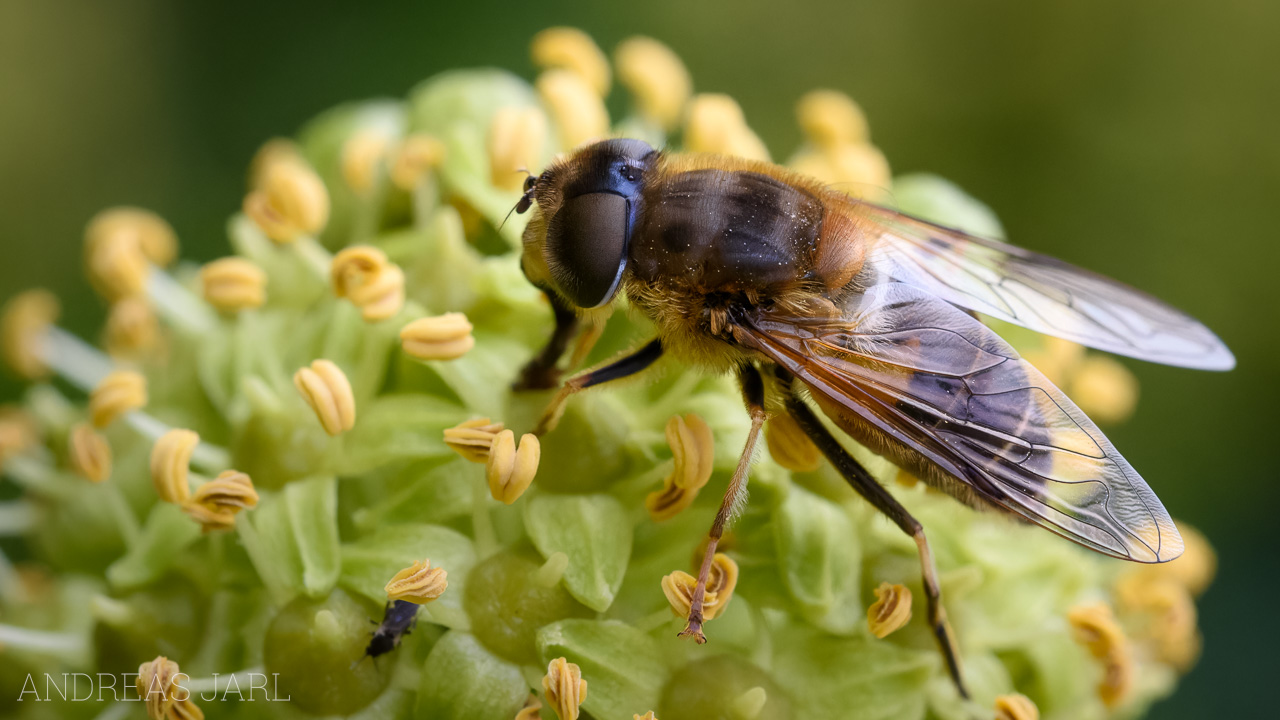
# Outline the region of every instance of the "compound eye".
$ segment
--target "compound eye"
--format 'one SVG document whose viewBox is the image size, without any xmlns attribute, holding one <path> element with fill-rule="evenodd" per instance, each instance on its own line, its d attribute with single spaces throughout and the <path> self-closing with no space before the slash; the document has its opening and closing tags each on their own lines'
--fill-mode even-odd
<svg viewBox="0 0 1280 720">
<path fill-rule="evenodd" d="M 606 304 L 616 293 L 625 266 L 630 229 L 630 212 L 628 199 L 613 193 L 591 193 L 573 197 L 565 202 L 548 224 L 546 244 L 549 270 L 555 283 L 565 296 L 579 307 L 590 308 Z"/>
</svg>

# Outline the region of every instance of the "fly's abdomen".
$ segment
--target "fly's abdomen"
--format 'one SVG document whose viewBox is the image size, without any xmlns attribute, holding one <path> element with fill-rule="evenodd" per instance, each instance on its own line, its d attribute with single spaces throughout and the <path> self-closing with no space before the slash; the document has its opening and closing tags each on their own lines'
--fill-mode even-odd
<svg viewBox="0 0 1280 720">
<path fill-rule="evenodd" d="M 677 282 L 702 292 L 777 291 L 809 278 L 813 273 L 815 251 L 822 228 L 824 211 L 822 202 L 808 191 L 757 172 L 701 169 L 676 173 L 651 186 L 644 198 L 645 213 L 631 240 L 630 262 L 637 279 L 648 282 Z"/>
</svg>

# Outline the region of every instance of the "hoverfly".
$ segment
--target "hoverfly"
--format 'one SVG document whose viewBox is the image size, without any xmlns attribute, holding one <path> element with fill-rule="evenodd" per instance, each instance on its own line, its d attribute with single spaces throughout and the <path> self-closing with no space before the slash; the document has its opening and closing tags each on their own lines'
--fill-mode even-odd
<svg viewBox="0 0 1280 720">
<path fill-rule="evenodd" d="M 918 543 L 930 624 L 958 689 L 965 694 L 955 642 L 943 609 L 930 547 L 921 524 L 848 453 L 815 413 L 813 405 L 846 435 L 970 506 L 1003 510 L 1108 556 L 1148 563 L 1171 561 L 1183 552 L 1179 532 L 1156 496 L 1099 430 L 1069 399 L 973 313 L 982 314 L 1113 353 L 1191 369 L 1228 370 L 1235 358 L 1218 338 L 1195 319 L 1137 290 L 1049 257 L 930 223 L 835 191 L 812 179 L 770 164 L 725 157 L 663 153 L 638 140 L 613 139 L 586 146 L 527 181 L 518 211 L 538 206 L 523 236 L 522 271 L 552 301 L 557 327 L 545 350 L 526 366 L 517 387 L 555 387 L 556 366 L 583 315 L 607 307 L 620 295 L 656 325 L 658 337 L 626 357 L 568 379 L 537 430 L 551 430 L 566 398 L 583 389 L 640 372 L 666 353 L 711 372 L 737 372 L 752 422 L 745 449 L 712 528 L 684 635 L 703 643 L 701 606 L 712 555 L 747 481 L 750 458 L 769 409 L 788 413 L 856 491 Z"/>
</svg>

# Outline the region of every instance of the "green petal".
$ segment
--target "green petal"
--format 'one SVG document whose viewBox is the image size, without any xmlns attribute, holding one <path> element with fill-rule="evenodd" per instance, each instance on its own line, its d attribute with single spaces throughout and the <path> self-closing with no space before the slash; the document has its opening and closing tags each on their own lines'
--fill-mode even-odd
<svg viewBox="0 0 1280 720">
<path fill-rule="evenodd" d="M 423 667 L 415 716 L 423 720 L 511 720 L 523 706 L 529 691 L 518 667 L 491 654 L 470 633 L 451 631 L 436 643 Z"/>
<path fill-rule="evenodd" d="M 442 526 L 422 524 L 406 524 L 385 527 L 368 536 L 342 546 L 342 585 L 377 602 L 386 602 L 385 586 L 397 572 L 423 559 L 429 559 L 433 567 L 442 567 L 448 574 L 448 588 L 437 600 L 429 604 L 423 619 L 431 619 L 431 614 L 439 612 L 436 606 L 460 612 L 467 577 L 476 560 L 475 550 L 470 539 L 458 532 Z"/>
<path fill-rule="evenodd" d="M 327 477 L 292 483 L 285 487 L 284 494 L 294 541 L 302 564 L 302 581 L 305 592 L 314 597 L 327 594 L 337 581 L 340 569 L 339 537 L 337 523 L 337 478 Z"/>
<path fill-rule="evenodd" d="M 304 126 L 298 137 L 302 152 L 322 177 L 330 195 L 330 217 L 321 235 L 326 245 L 338 248 L 352 242 L 367 242 L 377 226 L 377 216 L 389 185 L 387 176 L 384 171 L 374 178 L 374 186 L 363 196 L 349 188 L 342 173 L 343 152 L 346 141 L 358 132 L 369 132 L 387 140 L 387 150 L 392 151 L 403 134 L 406 121 L 404 104 L 400 100 L 385 99 L 339 105 L 319 115 Z"/>
<path fill-rule="evenodd" d="M 132 588 L 154 581 L 171 565 L 182 551 L 201 536 L 200 526 L 184 514 L 180 508 L 168 503 L 157 503 L 149 514 L 138 543 L 107 569 L 107 577 L 113 586 L 120 589 Z"/>
<path fill-rule="evenodd" d="M 844 638 L 830 636 L 813 629 L 796 626 L 781 636 L 776 635 L 775 674 L 780 684 L 787 688 L 798 709 L 796 716 L 804 718 L 830 718 L 847 717 L 851 709 L 856 709 L 858 718 L 870 720 L 916 720 L 924 717 L 926 697 L 924 691 L 931 677 L 940 669 L 940 658 L 935 650 L 908 650 L 865 634 Z"/>
<path fill-rule="evenodd" d="M 338 465 L 338 472 L 343 475 L 357 475 L 391 463 L 449 457 L 453 452 L 443 442 L 443 430 L 457 424 L 467 413 L 458 406 L 440 398 L 419 394 L 405 394 L 381 397 L 359 409 L 356 426 L 344 435 L 343 444 L 344 454 Z"/>
<path fill-rule="evenodd" d="M 539 653 L 544 664 L 562 656 L 580 667 L 589 689 L 583 708 L 594 716 L 602 719 L 625 718 L 658 707 L 659 691 L 667 680 L 669 671 L 662 659 L 658 644 L 648 635 L 622 622 L 570 619 L 543 627 L 538 634 Z"/>
<path fill-rule="evenodd" d="M 926 173 L 914 173 L 895 178 L 893 182 L 893 195 L 900 210 L 927 220 L 983 237 L 999 239 L 1005 237 L 1004 229 L 993 211 L 987 206 L 966 193 L 955 184 L 938 176 Z"/>
<path fill-rule="evenodd" d="M 462 196 L 496 227 L 500 226 L 520 194 L 496 188 L 491 181 L 486 134 L 496 111 L 503 107 L 541 107 L 533 90 L 523 79 L 503 70 L 486 68 L 448 71 L 427 80 L 412 91 L 409 101 L 409 125 L 412 132 L 428 132 L 445 142 L 447 151 L 440 173 L 450 189 Z M 513 247 L 519 247 L 524 224 L 522 217 L 516 216 L 503 227 L 503 235 Z M 553 154 L 552 133 L 548 132 L 547 141 L 539 154 L 537 165 L 541 168 Z"/>
<path fill-rule="evenodd" d="M 557 495 L 541 494 L 530 499 L 525 512 L 526 526 L 535 545 L 544 558 L 561 551 L 569 558 L 563 578 L 564 585 L 572 596 L 593 610 L 604 612 L 613 603 L 626 571 L 632 545 L 631 525 L 626 510 L 618 500 L 609 495 Z"/>
<path fill-rule="evenodd" d="M 803 617 L 824 630 L 845 634 L 853 632 L 864 615 L 858 600 L 861 554 L 859 541 L 851 520 L 844 509 L 797 486 L 793 487 L 775 515 L 775 537 L 779 567 L 786 587 Z"/>
</svg>

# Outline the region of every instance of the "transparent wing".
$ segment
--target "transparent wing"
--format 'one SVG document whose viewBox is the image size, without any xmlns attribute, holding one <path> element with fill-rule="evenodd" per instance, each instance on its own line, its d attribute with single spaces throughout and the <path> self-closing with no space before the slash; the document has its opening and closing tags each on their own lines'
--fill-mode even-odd
<svg viewBox="0 0 1280 720">
<path fill-rule="evenodd" d="M 1236 363 L 1230 351 L 1208 328 L 1184 313 L 1136 289 L 1053 258 L 999 242 L 972 236 L 873 205 L 857 202 L 852 212 L 868 219 L 872 234 L 870 259 L 881 280 L 890 279 L 916 286 L 954 304 L 1032 329 L 1106 351 L 1163 364 L 1209 370 L 1228 370 Z"/>
<path fill-rule="evenodd" d="M 735 319 L 735 336 L 747 346 L 754 347 L 804 381 L 825 413 L 847 430 L 850 423 L 864 423 L 907 450 L 921 454 L 937 468 L 963 482 L 988 501 L 1102 553 L 1143 562 L 1163 562 L 1181 555 L 1182 539 L 1157 497 L 1097 427 L 1059 390 L 992 331 L 965 312 L 919 288 L 899 282 L 877 284 L 853 299 L 837 319 L 783 317 L 765 312 Z"/>
</svg>

